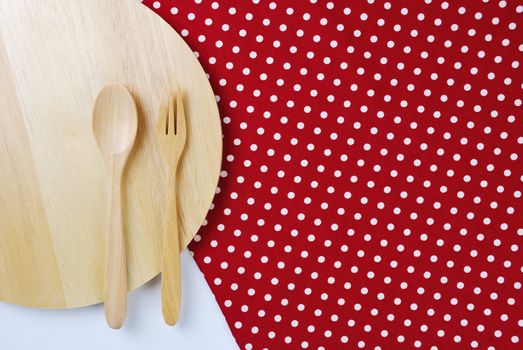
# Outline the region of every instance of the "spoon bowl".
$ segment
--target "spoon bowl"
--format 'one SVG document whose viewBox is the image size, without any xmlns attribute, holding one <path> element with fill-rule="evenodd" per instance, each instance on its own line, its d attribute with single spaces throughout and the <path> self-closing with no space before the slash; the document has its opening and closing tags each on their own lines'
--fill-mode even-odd
<svg viewBox="0 0 523 350">
<path fill-rule="evenodd" d="M 118 83 L 112 83 L 106 85 L 99 93 L 93 111 L 93 132 L 101 152 L 106 156 L 110 156 L 122 153 L 133 145 L 136 137 L 138 120 L 137 115 L 137 108 L 132 96 L 126 88 L 126 87 Z"/>
</svg>

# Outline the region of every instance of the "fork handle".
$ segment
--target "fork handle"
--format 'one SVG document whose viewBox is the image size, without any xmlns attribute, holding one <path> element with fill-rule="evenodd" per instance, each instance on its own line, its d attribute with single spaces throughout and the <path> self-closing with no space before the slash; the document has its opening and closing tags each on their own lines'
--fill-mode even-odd
<svg viewBox="0 0 523 350">
<path fill-rule="evenodd" d="M 166 206 L 163 242 L 162 273 L 162 280 L 161 284 L 162 296 L 162 310 L 165 322 L 169 325 L 174 326 L 179 319 L 181 295 L 180 260 L 179 233 L 177 204 L 176 185 L 177 166 L 170 169 L 168 189 L 166 195 Z"/>
</svg>

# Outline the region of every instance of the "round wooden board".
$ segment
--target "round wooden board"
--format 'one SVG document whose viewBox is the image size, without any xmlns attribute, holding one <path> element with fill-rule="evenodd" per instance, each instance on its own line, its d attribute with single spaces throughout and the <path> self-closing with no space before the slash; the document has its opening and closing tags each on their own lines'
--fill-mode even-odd
<svg viewBox="0 0 523 350">
<path fill-rule="evenodd" d="M 158 155 L 154 130 L 161 101 L 167 91 L 179 84 L 184 91 L 188 128 L 188 142 L 180 170 L 178 189 L 183 248 L 193 238 L 204 219 L 213 198 L 219 176 L 222 152 L 222 133 L 216 101 L 208 80 L 192 51 L 168 24 L 136 0 L 0 0 L 0 300 L 27 306 L 51 308 L 79 307 L 101 302 L 103 298 L 104 252 L 108 179 L 102 158 L 92 133 L 91 111 L 98 92 L 106 82 L 118 81 L 127 86 L 137 101 L 140 122 L 137 140 L 124 177 L 124 219 L 128 242 L 129 281 L 131 289 L 137 288 L 159 273 L 161 253 L 161 235 L 166 179 L 164 166 Z"/>
</svg>

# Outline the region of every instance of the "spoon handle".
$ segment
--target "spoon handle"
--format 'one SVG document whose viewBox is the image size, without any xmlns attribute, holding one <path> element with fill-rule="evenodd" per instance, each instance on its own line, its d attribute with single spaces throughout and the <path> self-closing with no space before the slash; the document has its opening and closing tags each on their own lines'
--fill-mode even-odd
<svg viewBox="0 0 523 350">
<path fill-rule="evenodd" d="M 176 165 L 169 174 L 170 178 L 166 193 L 166 206 L 163 245 L 162 272 L 161 288 L 162 292 L 162 310 L 165 322 L 169 325 L 174 326 L 179 318 L 181 294 L 179 231 L 178 220 L 176 185 Z"/>
<path fill-rule="evenodd" d="M 109 231 L 107 232 L 106 247 L 105 288 L 105 313 L 107 322 L 111 328 L 116 329 L 121 328 L 125 320 L 127 308 L 127 294 L 128 290 L 126 252 L 126 242 L 123 229 L 122 210 L 122 187 L 121 180 L 122 176 L 120 172 L 113 168 L 111 172 L 111 186 L 109 200 Z"/>
</svg>

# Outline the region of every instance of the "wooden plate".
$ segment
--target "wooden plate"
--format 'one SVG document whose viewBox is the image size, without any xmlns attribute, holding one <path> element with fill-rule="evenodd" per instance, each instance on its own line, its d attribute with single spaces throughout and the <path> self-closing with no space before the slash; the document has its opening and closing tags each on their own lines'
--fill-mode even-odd
<svg viewBox="0 0 523 350">
<path fill-rule="evenodd" d="M 179 195 L 183 248 L 193 238 L 203 221 L 214 195 L 219 175 L 222 151 L 222 133 L 215 98 L 205 73 L 191 50 L 167 23 L 136 0 L 0 0 L 0 300 L 28 306 L 52 308 L 78 307 L 101 302 L 103 293 L 104 249 L 106 201 L 108 181 L 101 156 L 92 134 L 91 113 L 96 95 L 106 82 L 116 81 L 124 83 L 136 98 L 140 115 L 140 123 L 136 146 L 130 158 L 124 182 L 124 218 L 127 232 L 130 289 L 137 288 L 159 273 L 161 246 L 161 226 L 164 204 L 165 172 L 157 151 L 154 130 L 162 95 L 178 83 L 185 90 L 188 125 L 188 145 L 180 168 Z"/>
</svg>

